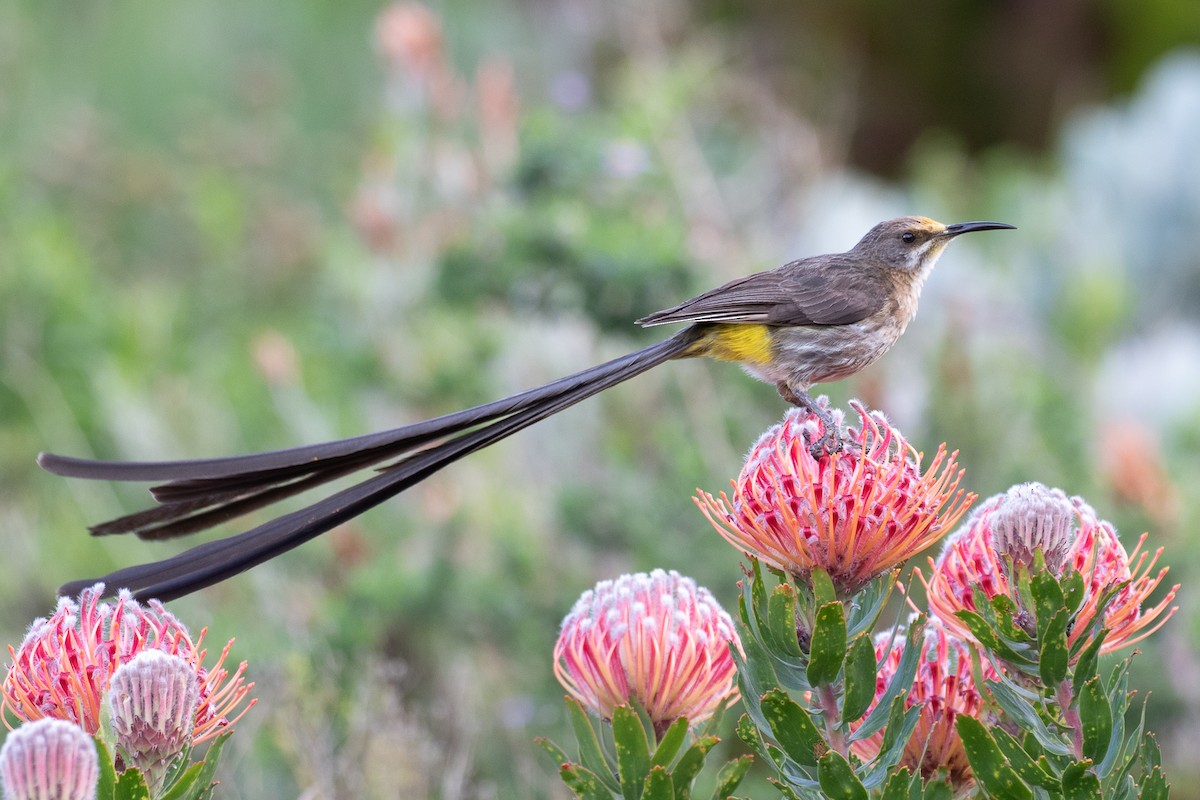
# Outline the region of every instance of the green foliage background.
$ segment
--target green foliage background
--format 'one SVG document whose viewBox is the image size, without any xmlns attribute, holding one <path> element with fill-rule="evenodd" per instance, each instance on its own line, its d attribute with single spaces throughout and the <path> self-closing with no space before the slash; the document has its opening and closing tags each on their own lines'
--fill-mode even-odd
<svg viewBox="0 0 1200 800">
<path fill-rule="evenodd" d="M 628 322 L 726 279 L 806 254 L 845 249 L 874 221 L 901 213 L 1013 222 L 1021 231 L 956 243 L 927 287 L 921 316 L 886 362 L 828 391 L 839 404 L 854 395 L 888 412 L 919 448 L 959 447 L 969 487 L 985 496 L 1033 478 L 1085 496 L 1132 541 L 1147 528 L 1183 587 L 1181 613 L 1134 664 L 1179 797 L 1195 769 L 1182 745 L 1200 724 L 1191 554 L 1200 499 L 1200 256 L 1198 56 L 1166 50 L 1200 40 L 1195 4 L 1158 0 L 1132 17 L 1122 3 L 1081 4 L 1071 19 L 942 13 L 915 23 L 898 4 L 852 3 L 837 20 L 808 3 L 777 17 L 753 4 L 441 3 L 437 81 L 384 57 L 372 43 L 379 3 L 218 2 L 194 6 L 12 1 L 0 7 L 0 313 L 0 634 L 15 645 L 32 618 L 49 613 L 60 581 L 174 553 L 177 546 L 87 538 L 84 526 L 142 506 L 140 490 L 57 481 L 33 466 L 38 450 L 122 458 L 184 457 L 273 448 L 401 424 L 515 392 L 655 340 Z M 751 442 L 783 412 L 774 392 L 726 366 L 677 363 L 638 379 L 442 473 L 396 501 L 274 563 L 172 605 L 177 614 L 250 661 L 260 703 L 225 749 L 222 797 L 546 797 L 563 792 L 530 741 L 538 734 L 564 739 L 565 721 L 549 658 L 558 623 L 582 590 L 625 571 L 673 567 L 707 585 L 732 609 L 739 562 L 691 505 L 691 491 L 725 487 Z M 922 41 L 1028 42 L 1030 26 L 1092 31 L 1091 48 L 1027 47 L 1021 72 L 1001 45 L 938 50 Z"/>
</svg>

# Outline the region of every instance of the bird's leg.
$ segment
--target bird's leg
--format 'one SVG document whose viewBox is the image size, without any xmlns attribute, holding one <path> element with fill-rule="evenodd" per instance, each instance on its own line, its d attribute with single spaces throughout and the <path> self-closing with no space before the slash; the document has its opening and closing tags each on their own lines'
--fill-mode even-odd
<svg viewBox="0 0 1200 800">
<path fill-rule="evenodd" d="M 811 443 L 809 450 L 814 459 L 818 459 L 827 450 L 831 453 L 837 453 L 843 449 L 843 445 L 838 427 L 832 416 L 827 409 L 819 404 L 803 389 L 795 389 L 786 382 L 778 382 L 777 391 L 785 401 L 795 406 L 806 409 L 814 414 L 821 421 L 823 428 L 823 433 L 816 441 Z"/>
</svg>

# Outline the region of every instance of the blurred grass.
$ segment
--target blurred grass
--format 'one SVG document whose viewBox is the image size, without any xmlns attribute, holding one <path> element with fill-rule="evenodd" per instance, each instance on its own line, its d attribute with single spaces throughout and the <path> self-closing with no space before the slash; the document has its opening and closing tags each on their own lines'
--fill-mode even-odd
<svg viewBox="0 0 1200 800">
<path fill-rule="evenodd" d="M 49 612 L 58 582 L 177 552 L 177 546 L 86 538 L 84 525 L 142 506 L 142 491 L 53 480 L 32 465 L 37 450 L 127 458 L 185 457 L 269 448 L 378 429 L 487 400 L 569 373 L 653 340 L 628 321 L 736 275 L 813 252 L 845 249 L 875 220 L 901 213 L 1010 220 L 1021 233 L 955 246 L 929 284 L 920 319 L 885 363 L 829 391 L 837 403 L 856 395 L 887 411 L 925 452 L 943 440 L 960 449 L 969 487 L 985 496 L 1032 478 L 1084 495 L 1131 540 L 1148 527 L 1180 579 L 1197 571 L 1186 523 L 1200 507 L 1200 408 L 1179 371 L 1160 370 L 1160 394 L 1179 395 L 1171 415 L 1128 404 L 1108 375 L 1129 367 L 1121 352 L 1166 320 L 1195 328 L 1195 310 L 1147 320 L 1142 297 L 1188 285 L 1188 261 L 1151 279 L 1131 270 L 1118 234 L 1137 208 L 1174 207 L 1178 241 L 1197 241 L 1183 167 L 1138 194 L 1112 178 L 1121 165 L 1088 166 L 1086 121 L 1040 162 L 1003 146 L 973 158 L 945 131 L 922 138 L 898 187 L 844 168 L 834 118 L 809 118 L 765 93 L 735 45 L 665 6 L 638 11 L 456 2 L 440 7 L 441 27 L 407 16 L 398 43 L 376 28 L 379 5 L 259 2 L 195 7 L 13 2 L 0 11 L 0 167 L 0 538 L 6 557 L 0 635 L 14 643 L 32 617 Z M 235 635 L 263 700 L 233 739 L 221 790 L 226 797 L 562 796 L 552 771 L 534 759 L 533 735 L 567 738 L 549 660 L 558 622 L 584 588 L 624 571 L 675 567 L 733 606 L 736 561 L 690 504 L 692 490 L 723 488 L 752 440 L 782 413 L 773 392 L 727 367 L 680 363 L 658 370 L 451 468 L 387 505 L 288 556 L 172 606 L 214 643 Z M 1186 695 L 1197 626 L 1185 588 L 1182 613 L 1139 660 L 1139 685 L 1154 689 L 1151 716 L 1168 749 L 1195 729 L 1200 698 Z M 1129 132 L 1148 110 L 1113 108 Z M 1182 124 L 1154 128 L 1164 142 L 1190 128 Z"/>
</svg>

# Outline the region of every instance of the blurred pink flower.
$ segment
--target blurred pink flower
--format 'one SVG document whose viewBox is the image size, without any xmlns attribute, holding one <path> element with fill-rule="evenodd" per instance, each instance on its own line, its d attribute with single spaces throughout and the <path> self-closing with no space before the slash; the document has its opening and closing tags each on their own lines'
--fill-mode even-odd
<svg viewBox="0 0 1200 800">
<path fill-rule="evenodd" d="M 875 577 L 886 572 L 942 538 L 960 518 L 976 496 L 958 489 L 962 474 L 956 463 L 957 452 L 948 454 L 942 444 L 925 472 L 921 472 L 921 457 L 878 411 L 868 413 L 860 403 L 852 402 L 862 427 L 845 430 L 845 448 L 813 458 L 808 448 L 825 430 L 814 413 L 794 408 L 755 443 L 734 486 L 732 501 L 723 492 L 719 499 L 701 491 L 696 503 L 725 539 L 751 557 L 805 580 L 817 566 L 829 573 L 842 597 L 850 596 Z M 841 426 L 841 411 L 832 410 L 836 422 Z"/>
<path fill-rule="evenodd" d="M 1104 612 L 1104 623 L 1110 630 L 1100 650 L 1105 654 L 1135 643 L 1159 629 L 1177 610 L 1171 605 L 1179 585 L 1170 588 L 1162 600 L 1150 609 L 1142 609 L 1142 604 L 1159 585 L 1169 570 L 1165 567 L 1152 574 L 1162 550 L 1161 546 L 1151 555 L 1141 549 L 1147 536 L 1143 533 L 1132 553 L 1127 554 L 1111 524 L 1097 518 L 1095 511 L 1081 499 L 1037 484 L 1042 492 L 1070 505 L 1072 515 L 1069 547 L 1054 574 L 1061 576 L 1071 570 L 1081 572 L 1085 580 L 1085 598 L 1067 639 L 1073 646 L 1080 637 L 1090 637 L 1101 599 L 1110 587 L 1124 583 Z M 997 523 L 1012 524 L 1014 510 L 1034 515 L 1046 513 L 1048 507 L 1027 503 L 1019 492 L 1012 491 L 989 498 L 948 541 L 937 560 L 930 559 L 931 574 L 928 580 L 917 572 L 927 591 L 930 612 L 958 636 L 971 638 L 966 625 L 955 616 L 956 611 L 977 609 L 970 589 L 977 584 L 987 598 L 1014 593 L 995 549 Z M 1027 526 L 1037 527 L 1042 521 L 1034 519 Z M 1013 597 L 1019 608 L 1021 598 Z"/>
<path fill-rule="evenodd" d="M 0 690 L 1 706 L 25 722 L 47 717 L 72 721 L 91 735 L 99 729 L 101 704 L 114 672 L 141 651 L 158 650 L 179 656 L 189 664 L 197 682 L 199 698 L 194 721 L 194 745 L 212 738 L 230 729 L 256 701 L 252 699 L 239 711 L 253 685 L 244 682 L 245 661 L 231 674 L 223 666 L 234 640 L 227 642 L 215 664 L 206 669 L 202 663 L 208 652 L 201 647 L 207 629 L 193 642 L 185 626 L 156 600 L 143 607 L 124 589 L 113 602 L 101 602 L 103 584 L 98 584 L 82 592 L 78 601 L 61 597 L 52 617 L 35 620 L 19 649 L 8 648 L 11 662 Z"/>
<path fill-rule="evenodd" d="M 731 641 L 738 646 L 732 621 L 708 591 L 674 571 L 656 570 L 649 574 L 637 573 L 598 583 L 595 588 L 584 593 L 564 621 L 554 652 L 554 673 L 567 691 L 587 709 L 609 720 L 615 707 L 635 702 L 643 705 L 659 732 L 683 715 L 692 725 L 710 717 L 722 701 L 736 697 L 735 666 L 729 649 Z"/>
<path fill-rule="evenodd" d="M 916 726 L 905 747 L 899 766 L 918 771 L 927 780 L 943 769 L 953 785 L 960 789 L 973 781 L 972 773 L 954 723 L 958 715 L 979 716 L 983 706 L 983 697 L 972 676 L 970 652 L 967 645 L 933 622 L 927 627 L 914 681 L 906 701 L 906 707 L 921 706 Z M 907 643 L 903 636 L 885 632 L 875 638 L 876 659 L 880 664 L 877 677 L 876 698 L 880 697 L 894 676 Z M 852 744 L 852 751 L 864 761 L 876 758 L 885 735 L 881 731 Z M 999 677 L 990 663 L 985 660 L 981 666 L 984 679 L 995 679 Z"/>
<path fill-rule="evenodd" d="M 10 733 L 0 751 L 0 783 L 5 800 L 92 800 L 96 799 L 99 773 L 98 754 L 92 738 L 77 725 L 62 720 L 44 719 L 25 724 Z"/>
</svg>

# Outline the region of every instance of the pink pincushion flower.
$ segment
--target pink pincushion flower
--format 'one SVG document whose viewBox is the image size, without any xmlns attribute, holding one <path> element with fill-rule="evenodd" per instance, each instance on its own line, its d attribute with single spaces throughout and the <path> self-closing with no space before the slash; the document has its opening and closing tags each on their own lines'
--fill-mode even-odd
<svg viewBox="0 0 1200 800">
<path fill-rule="evenodd" d="M 234 641 L 227 642 L 215 664 L 206 669 L 202 663 L 208 651 L 201 647 L 206 630 L 194 641 L 182 623 L 155 600 L 144 607 L 123 590 L 113 602 L 101 602 L 103 584 L 83 590 L 78 601 L 62 597 L 53 616 L 36 620 L 18 649 L 9 648 L 11 664 L 0 690 L 3 707 L 25 722 L 47 717 L 72 721 L 91 735 L 99 730 L 101 703 L 114 672 L 141 652 L 155 649 L 183 658 L 196 676 L 199 698 L 195 712 L 193 744 L 201 743 L 229 730 L 256 701 L 252 700 L 238 711 L 253 685 L 244 682 L 245 661 L 231 675 L 223 665 Z"/>
<path fill-rule="evenodd" d="M 1162 550 L 1161 546 L 1151 555 L 1141 549 L 1147 536 L 1143 533 L 1132 553 L 1127 554 L 1111 524 L 1099 519 L 1093 509 L 1079 497 L 1068 498 L 1061 490 L 1030 483 L 988 499 L 948 541 L 937 561 L 930 560 L 931 574 L 928 581 L 918 572 L 926 587 L 930 612 L 958 636 L 971 638 L 966 625 L 955 616 L 956 611 L 977 609 L 970 589 L 976 584 L 988 598 L 1013 593 L 996 548 L 997 535 L 1003 549 L 1011 538 L 1002 528 L 1017 526 L 1013 518 L 1023 512 L 1038 517 L 1023 524 L 1027 530 L 1059 528 L 1061 520 L 1042 524 L 1044 515 L 1057 516 L 1047 498 L 1069 506 L 1073 517 L 1067 538 L 1070 544 L 1063 556 L 1045 560 L 1058 577 L 1074 569 L 1085 578 L 1085 598 L 1067 640 L 1073 646 L 1080 637 L 1090 637 L 1102 597 L 1112 586 L 1127 582 L 1104 611 L 1104 624 L 1110 629 L 1100 653 L 1108 653 L 1137 642 L 1156 631 L 1177 609 L 1170 607 L 1179 586 L 1172 587 L 1158 604 L 1145 610 L 1141 606 L 1162 581 L 1168 571 L 1166 567 L 1152 574 Z M 1041 495 L 1039 502 L 1028 502 L 1031 490 Z"/>
<path fill-rule="evenodd" d="M 815 413 L 793 408 L 781 422 L 766 432 L 751 450 L 734 487 L 732 500 L 723 493 L 718 499 L 703 491 L 695 500 L 702 511 L 725 539 L 748 555 L 804 580 L 817 566 L 829 573 L 842 597 L 852 595 L 872 579 L 909 559 L 947 534 L 976 497 L 957 488 L 963 472 L 957 469 L 956 453 L 947 454 L 943 444 L 923 474 L 919 455 L 879 412 L 867 412 L 861 404 L 852 403 L 862 426 L 845 431 L 848 439 L 842 451 L 813 458 L 808 447 L 825 432 Z M 840 427 L 841 413 L 832 412 Z"/>
<path fill-rule="evenodd" d="M 583 594 L 564 621 L 554 652 L 554 672 L 567 691 L 587 709 L 609 720 L 615 707 L 635 701 L 643 706 L 660 731 L 682 715 L 694 724 L 710 717 L 721 702 L 736 696 L 735 667 L 729 648 L 731 642 L 738 643 L 731 619 L 706 589 L 673 571 L 656 570 L 649 574 L 639 573 L 601 582 Z"/>
<path fill-rule="evenodd" d="M 9 734 L 0 753 L 0 785 L 6 800 L 91 800 L 96 799 L 99 773 L 99 756 L 92 738 L 77 725 L 62 720 L 42 719 L 23 725 Z"/>
<path fill-rule="evenodd" d="M 195 673 L 190 663 L 182 657 L 154 649 L 142 651 L 116 669 L 112 676 L 108 693 L 108 703 L 116 742 L 127 764 L 140 769 L 153 793 L 162 787 L 163 781 L 173 762 L 191 745 L 193 729 L 199 697 L 199 689 Z"/>
<path fill-rule="evenodd" d="M 954 786 L 961 788 L 972 782 L 972 773 L 954 723 L 958 715 L 978 717 L 983 709 L 983 695 L 976 686 L 971 670 L 970 652 L 966 644 L 953 636 L 935 622 L 927 627 L 914 681 L 905 706 L 921 705 L 916 726 L 905 747 L 899 766 L 920 772 L 927 781 L 942 769 Z M 895 674 L 907 643 L 904 637 L 886 632 L 875 638 L 876 659 L 880 664 L 877 676 L 876 699 L 883 694 Z M 878 755 L 885 734 L 881 731 L 852 744 L 853 752 L 866 762 Z M 998 675 L 990 663 L 983 661 L 982 672 L 985 679 L 998 679 Z"/>
</svg>

